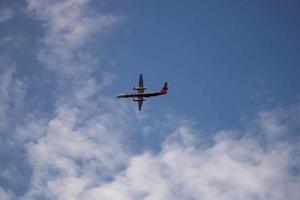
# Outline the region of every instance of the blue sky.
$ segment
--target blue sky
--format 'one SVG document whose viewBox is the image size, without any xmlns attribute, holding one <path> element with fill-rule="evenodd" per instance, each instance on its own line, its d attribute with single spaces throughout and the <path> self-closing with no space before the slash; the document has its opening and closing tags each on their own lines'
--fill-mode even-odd
<svg viewBox="0 0 300 200">
<path fill-rule="evenodd" d="M 152 1 L 114 0 L 108 1 L 86 0 L 41 1 L 29 0 L 25 1 L 0 1 L 0 189 L 0 199 L 8 200 L 13 199 L 27 200 L 36 199 L 240 199 L 298 199 L 300 185 L 299 132 L 300 128 L 299 79 L 300 21 L 298 12 L 300 5 L 297 1 L 233 1 L 229 2 L 215 1 Z M 144 74 L 145 86 L 151 91 L 160 89 L 164 81 L 169 81 L 169 95 L 147 100 L 141 112 L 137 111 L 137 106 L 134 102 L 114 98 L 118 94 L 129 90 L 137 83 L 140 72 Z"/>
<path fill-rule="evenodd" d="M 298 100 L 297 98 L 299 87 L 297 83 L 299 74 L 299 59 L 297 55 L 299 51 L 299 18 L 297 11 L 299 4 L 293 3 L 259 1 L 248 3 L 241 1 L 236 1 L 229 4 L 224 2 L 198 1 L 182 2 L 164 1 L 159 3 L 151 1 L 136 2 L 126 1 L 118 5 L 117 12 L 127 13 L 126 26 L 121 27 L 113 37 L 108 52 L 109 62 L 114 62 L 114 69 L 119 76 L 116 83 L 118 88 L 126 89 L 126 85 L 131 85 L 138 73 L 145 73 L 146 82 L 155 88 L 160 87 L 161 81 L 167 79 L 170 83 L 170 97 L 172 101 L 171 105 L 182 114 L 197 118 L 207 129 L 229 128 L 236 125 L 242 115 L 250 115 L 252 111 L 265 104 L 291 104 Z M 129 73 L 124 74 L 124 67 Z M 184 102 L 190 102 L 183 106 Z"/>
</svg>

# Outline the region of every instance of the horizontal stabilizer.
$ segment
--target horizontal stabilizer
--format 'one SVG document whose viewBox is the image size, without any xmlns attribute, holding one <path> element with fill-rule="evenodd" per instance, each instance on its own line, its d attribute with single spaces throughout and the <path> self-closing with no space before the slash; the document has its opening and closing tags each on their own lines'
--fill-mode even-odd
<svg viewBox="0 0 300 200">
<path fill-rule="evenodd" d="M 142 90 L 146 90 L 146 88 L 144 87 L 140 88 L 142 87 L 133 87 L 133 90 L 139 90 L 137 91 Z"/>
<path fill-rule="evenodd" d="M 144 99 L 133 99 L 133 101 L 137 102 L 142 101 L 146 101 L 146 99 L 142 98 Z"/>
</svg>

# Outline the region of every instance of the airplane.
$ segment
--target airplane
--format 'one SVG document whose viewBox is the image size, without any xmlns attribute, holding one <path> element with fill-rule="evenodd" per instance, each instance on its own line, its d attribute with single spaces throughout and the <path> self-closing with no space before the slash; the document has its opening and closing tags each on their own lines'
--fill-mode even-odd
<svg viewBox="0 0 300 200">
<path fill-rule="evenodd" d="M 155 96 L 158 96 L 167 94 L 168 90 L 168 84 L 169 83 L 165 82 L 163 87 L 160 91 L 156 92 L 143 93 L 145 92 L 143 91 L 147 89 L 144 86 L 143 76 L 141 73 L 139 77 L 139 82 L 138 87 L 133 87 L 133 91 L 134 90 L 138 91 L 134 93 L 126 93 L 118 95 L 117 98 L 133 98 L 134 103 L 135 102 L 138 102 L 138 110 L 140 111 L 142 107 L 144 101 L 146 101 L 146 97 L 147 98 Z"/>
</svg>

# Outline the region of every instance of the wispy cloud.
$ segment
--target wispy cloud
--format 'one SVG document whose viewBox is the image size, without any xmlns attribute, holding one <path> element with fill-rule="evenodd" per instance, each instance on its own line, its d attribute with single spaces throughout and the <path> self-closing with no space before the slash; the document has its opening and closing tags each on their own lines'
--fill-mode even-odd
<svg viewBox="0 0 300 200">
<path fill-rule="evenodd" d="M 14 190 L 10 188 L 3 187 L 2 183 L 5 183 L 11 186 L 17 185 L 21 188 L 23 186 L 22 182 L 24 177 L 21 168 L 24 166 L 20 163 L 22 159 L 22 153 L 15 153 L 19 151 L 19 146 L 15 139 L 15 133 L 17 125 L 21 122 L 24 115 L 22 111 L 24 107 L 24 101 L 26 94 L 26 87 L 24 82 L 20 80 L 16 77 L 16 71 L 15 64 L 13 64 L 4 60 L 0 59 L 1 67 L 4 67 L 0 71 L 0 163 L 1 161 L 0 169 L 0 199 L 14 199 Z M 18 180 L 14 179 L 17 175 Z"/>
<path fill-rule="evenodd" d="M 78 76 L 81 77 L 85 74 L 89 74 L 92 70 L 92 67 L 97 63 L 97 59 L 90 56 L 88 51 L 84 51 L 84 46 L 89 42 L 93 41 L 93 37 L 101 32 L 105 32 L 109 29 L 118 21 L 116 17 L 104 14 L 91 8 L 91 1 L 87 0 L 76 0 L 54 1 L 47 1 L 27 0 L 28 4 L 28 10 L 33 13 L 37 19 L 43 21 L 46 33 L 44 38 L 42 40 L 42 48 L 39 55 L 39 59 L 48 66 L 48 68 L 64 75 Z"/>
<path fill-rule="evenodd" d="M 10 127 L 7 127 L 13 124 L 9 123 L 15 121 L 11 118 L 14 118 L 19 110 L 21 109 L 25 95 L 25 83 L 20 80 L 14 77 L 15 71 L 15 64 L 9 63 L 5 61 L 2 61 L 2 64 L 7 65 L 3 67 L 3 68 L 0 72 L 1 72 L 0 79 L 0 131 Z"/>
<path fill-rule="evenodd" d="M 107 181 L 113 179 L 114 174 L 121 170 L 125 165 L 128 156 L 122 142 L 122 135 L 127 128 L 125 117 L 125 109 L 110 105 L 116 104 L 110 99 L 98 93 L 105 85 L 110 83 L 112 76 L 107 73 L 103 75 L 103 81 L 99 83 L 91 74 L 98 60 L 91 56 L 85 45 L 92 41 L 95 35 L 108 30 L 118 19 L 109 15 L 104 15 L 92 8 L 90 1 L 77 1 L 73 0 L 59 1 L 42 1 L 28 0 L 28 11 L 38 20 L 42 22 L 46 34 L 41 40 L 41 46 L 39 51 L 38 58 L 45 67 L 55 73 L 59 86 L 55 99 L 55 110 L 53 119 L 38 120 L 33 116 L 28 118 L 24 126 L 19 126 L 17 134 L 26 138 L 26 150 L 29 164 L 32 170 L 30 185 L 27 191 L 20 199 L 37 199 L 41 198 L 58 199 L 77 199 L 89 188 Z"/>
<path fill-rule="evenodd" d="M 108 30 L 117 20 L 113 17 L 99 14 L 89 6 L 89 1 L 70 1 L 27 1 L 29 13 L 34 15 L 35 19 L 42 23 L 45 33 L 41 40 L 38 57 L 47 74 L 49 69 L 56 74 L 54 83 L 58 82 L 59 88 L 51 87 L 56 94 L 53 99 L 56 112 L 52 110 L 41 111 L 34 107 L 23 105 L 31 101 L 31 96 L 25 96 L 29 93 L 39 96 L 34 80 L 28 82 L 29 86 L 22 81 L 36 76 L 33 71 L 32 77 L 18 77 L 16 64 L 11 65 L 0 54 L 1 62 L 0 93 L 0 136 L 1 151 L 0 155 L 1 167 L 0 181 L 1 187 L 0 194 L 1 199 L 15 198 L 16 195 L 26 199 L 37 199 L 42 195 L 48 196 L 43 190 L 48 192 L 50 196 L 48 181 L 53 180 L 56 173 L 63 173 L 69 178 L 74 179 L 82 173 L 78 163 L 92 171 L 111 173 L 121 164 L 126 156 L 120 149 L 118 131 L 110 122 L 113 117 L 99 104 L 90 104 L 89 98 L 93 97 L 105 85 L 110 82 L 111 76 L 106 74 L 101 84 L 90 74 L 97 60 L 91 56 L 85 46 L 96 34 Z M 15 39 L 12 36 L 8 36 L 1 40 L 1 45 L 6 45 Z M 103 105 L 109 100 L 102 98 Z M 13 173 L 17 180 L 11 178 Z M 52 185 L 56 187 L 55 180 Z M 104 177 L 109 178 L 109 173 Z M 44 158 L 50 158 L 47 162 Z M 86 161 L 88 165 L 83 165 Z"/>
<path fill-rule="evenodd" d="M 12 50 L 21 49 L 24 44 L 26 43 L 26 39 L 24 37 L 20 36 L 17 36 L 9 35 L 0 39 L 0 48 L 5 49 L 3 50 L 7 53 L 11 51 Z"/>
<path fill-rule="evenodd" d="M 9 20 L 12 18 L 13 18 L 14 14 L 14 12 L 13 7 L 3 7 L 1 8 L 0 9 L 0 24 Z"/>
</svg>

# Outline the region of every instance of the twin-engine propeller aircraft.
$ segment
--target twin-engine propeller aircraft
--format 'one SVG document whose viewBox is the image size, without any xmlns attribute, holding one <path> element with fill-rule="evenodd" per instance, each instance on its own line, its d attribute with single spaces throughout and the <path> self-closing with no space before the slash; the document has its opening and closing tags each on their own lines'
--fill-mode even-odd
<svg viewBox="0 0 300 200">
<path fill-rule="evenodd" d="M 133 98 L 133 101 L 138 102 L 138 107 L 139 111 L 141 110 L 143 103 L 146 99 L 145 98 L 162 95 L 167 94 L 168 89 L 168 85 L 167 82 L 165 82 L 163 88 L 158 92 L 154 92 L 144 93 L 144 90 L 146 90 L 145 86 L 144 88 L 143 76 L 144 75 L 140 74 L 139 80 L 139 84 L 138 87 L 132 87 L 134 88 L 132 89 L 137 91 L 137 93 L 127 93 L 118 95 L 117 98 Z"/>
</svg>

